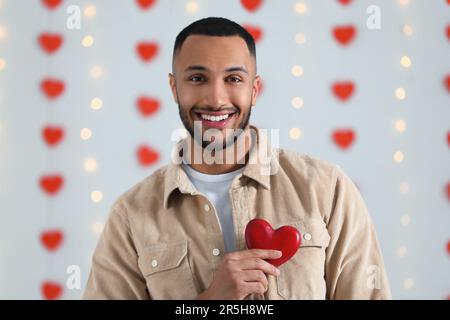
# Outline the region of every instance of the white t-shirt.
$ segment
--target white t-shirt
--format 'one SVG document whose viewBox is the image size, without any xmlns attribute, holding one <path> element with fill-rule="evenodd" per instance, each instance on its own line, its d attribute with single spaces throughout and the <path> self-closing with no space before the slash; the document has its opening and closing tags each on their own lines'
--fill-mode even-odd
<svg viewBox="0 0 450 320">
<path fill-rule="evenodd" d="M 195 170 L 183 161 L 183 168 L 198 192 L 204 194 L 213 205 L 216 210 L 220 223 L 224 239 L 226 252 L 231 252 L 236 251 L 234 226 L 229 194 L 229 189 L 233 179 L 245 170 L 245 166 L 237 170 L 228 173 L 215 175 L 205 174 Z"/>
</svg>

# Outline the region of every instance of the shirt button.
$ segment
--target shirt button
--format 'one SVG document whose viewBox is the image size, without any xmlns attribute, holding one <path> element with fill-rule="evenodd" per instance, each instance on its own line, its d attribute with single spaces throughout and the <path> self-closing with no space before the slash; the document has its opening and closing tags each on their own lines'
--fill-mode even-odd
<svg viewBox="0 0 450 320">
<path fill-rule="evenodd" d="M 310 233 L 305 233 L 303 237 L 304 239 L 304 240 L 308 241 L 311 240 L 312 237 Z"/>
<path fill-rule="evenodd" d="M 158 263 L 156 259 L 154 259 L 154 261 L 153 259 L 151 263 L 152 267 L 155 267 L 153 268 L 157 267 Z"/>
<path fill-rule="evenodd" d="M 212 252 L 214 256 L 216 256 L 220 255 L 220 250 L 216 248 L 214 248 Z"/>
<path fill-rule="evenodd" d="M 204 209 L 206 212 L 210 211 L 210 206 L 207 204 L 204 205 Z"/>
</svg>

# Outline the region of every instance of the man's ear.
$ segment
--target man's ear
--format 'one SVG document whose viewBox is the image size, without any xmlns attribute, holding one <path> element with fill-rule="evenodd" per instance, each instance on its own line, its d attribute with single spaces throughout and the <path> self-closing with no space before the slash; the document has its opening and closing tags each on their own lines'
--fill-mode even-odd
<svg viewBox="0 0 450 320">
<path fill-rule="evenodd" d="M 177 97 L 177 92 L 175 78 L 173 74 L 171 73 L 168 74 L 169 78 L 169 82 L 170 88 L 172 92 L 173 97 L 176 104 L 179 104 Z"/>
<path fill-rule="evenodd" d="M 256 100 L 260 92 L 262 83 L 261 81 L 261 77 L 258 75 L 256 75 L 254 81 L 253 79 L 252 92 L 252 99 L 251 104 L 253 107 L 256 103 Z"/>
</svg>

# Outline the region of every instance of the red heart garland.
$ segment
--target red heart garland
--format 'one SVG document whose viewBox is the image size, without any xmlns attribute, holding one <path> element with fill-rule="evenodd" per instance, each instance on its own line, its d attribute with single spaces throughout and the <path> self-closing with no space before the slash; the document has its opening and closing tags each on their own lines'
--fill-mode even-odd
<svg viewBox="0 0 450 320">
<path fill-rule="evenodd" d="M 259 27 L 247 24 L 243 24 L 242 26 L 246 29 L 246 31 L 250 33 L 254 39 L 254 40 L 257 44 L 261 39 L 263 35 L 263 32 L 261 28 Z"/>
<path fill-rule="evenodd" d="M 450 148 L 450 130 L 447 134 L 447 142 Z"/>
<path fill-rule="evenodd" d="M 450 202 L 450 181 L 448 184 L 447 182 L 446 189 L 445 187 L 446 191 L 447 198 Z"/>
<path fill-rule="evenodd" d="M 241 4 L 246 10 L 250 12 L 254 12 L 254 11 L 258 10 L 261 5 L 263 1 L 261 0 L 240 0 Z"/>
<path fill-rule="evenodd" d="M 42 79 L 40 86 L 42 91 L 48 99 L 55 99 L 59 97 L 64 91 L 65 89 L 65 85 L 63 81 L 55 79 L 47 78 L 43 80 Z"/>
<path fill-rule="evenodd" d="M 342 26 L 337 26 L 333 28 L 333 33 L 334 37 L 341 45 L 346 46 L 350 44 L 352 42 L 356 35 L 356 28 L 352 25 L 346 25 Z"/>
<path fill-rule="evenodd" d="M 40 185 L 43 190 L 44 191 L 49 195 L 56 195 L 60 190 L 63 186 L 64 182 L 64 180 L 62 176 L 58 174 L 55 174 L 51 175 L 46 175 L 40 178 Z"/>
<path fill-rule="evenodd" d="M 54 146 L 58 144 L 62 139 L 64 135 L 64 130 L 62 127 L 56 126 L 47 126 L 42 129 L 42 135 L 44 140 L 47 144 L 49 146 Z"/>
<path fill-rule="evenodd" d="M 63 235 L 62 231 L 58 230 L 53 230 L 51 231 L 46 231 L 42 233 L 40 238 L 42 243 L 46 249 L 50 251 L 54 251 L 59 248 L 63 240 Z"/>
<path fill-rule="evenodd" d="M 62 44 L 63 40 L 63 38 L 60 34 L 52 33 L 43 33 L 38 37 L 38 41 L 42 49 L 49 54 L 51 54 L 55 52 L 59 49 Z"/>
<path fill-rule="evenodd" d="M 147 62 L 149 62 L 157 55 L 158 51 L 158 44 L 154 42 L 141 42 L 137 44 L 136 50 L 142 61 Z"/>
<path fill-rule="evenodd" d="M 448 75 L 444 78 L 444 85 L 449 93 L 450 93 L 450 74 Z"/>
<path fill-rule="evenodd" d="M 41 289 L 42 294 L 45 299 L 50 300 L 54 300 L 59 298 L 62 294 L 62 287 L 59 283 L 47 281 L 42 284 Z"/>
<path fill-rule="evenodd" d="M 147 10 L 153 6 L 156 2 L 156 0 L 136 0 L 136 2 L 141 9 L 143 10 Z"/>
<path fill-rule="evenodd" d="M 289 260 L 297 251 L 301 243 L 301 234 L 297 229 L 291 226 L 283 226 L 275 230 L 271 226 L 265 219 L 252 219 L 247 225 L 245 229 L 245 238 L 248 249 L 270 249 L 282 251 L 282 256 L 277 259 L 269 259 L 268 262 L 277 267 Z"/>
<path fill-rule="evenodd" d="M 142 145 L 138 148 L 137 153 L 137 155 L 139 163 L 143 166 L 148 166 L 153 164 L 159 160 L 159 153 L 155 150 L 154 149 L 144 145 Z"/>
<path fill-rule="evenodd" d="M 446 30 L 446 35 L 449 41 L 450 39 L 450 25 L 447 25 Z"/>
<path fill-rule="evenodd" d="M 342 149 L 347 149 L 352 145 L 354 141 L 356 136 L 355 132 L 351 129 L 338 129 L 332 132 L 332 138 L 336 145 Z"/>
<path fill-rule="evenodd" d="M 343 5 L 348 5 L 353 1 L 351 0 L 338 0 L 338 2 L 339 2 Z"/>
<path fill-rule="evenodd" d="M 160 102 L 156 99 L 150 97 L 142 96 L 140 97 L 139 97 L 136 103 L 137 107 L 140 112 L 144 117 L 148 117 L 155 113 L 159 110 L 160 106 Z"/>
<path fill-rule="evenodd" d="M 343 81 L 339 82 L 335 82 L 332 87 L 332 90 L 337 98 L 342 101 L 347 101 L 352 95 L 354 91 L 355 87 L 354 83 L 350 81 Z"/>
<path fill-rule="evenodd" d="M 62 0 L 42 0 L 42 4 L 47 7 L 47 8 L 51 10 L 56 8 L 57 7 L 61 4 Z"/>
</svg>

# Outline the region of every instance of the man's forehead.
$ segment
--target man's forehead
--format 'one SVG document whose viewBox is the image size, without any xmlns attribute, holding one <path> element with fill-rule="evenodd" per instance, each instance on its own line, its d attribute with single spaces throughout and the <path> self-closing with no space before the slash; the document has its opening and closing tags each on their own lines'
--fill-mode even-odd
<svg viewBox="0 0 450 320">
<path fill-rule="evenodd" d="M 177 65 L 182 68 L 181 72 L 183 72 L 187 69 L 193 69 L 192 66 L 208 68 L 208 63 L 221 64 L 220 68 L 227 69 L 240 67 L 243 71 L 248 73 L 251 66 L 252 58 L 246 43 L 245 40 L 238 36 L 227 36 L 221 37 L 217 36 L 189 35 L 186 39 L 177 55 Z"/>
</svg>

